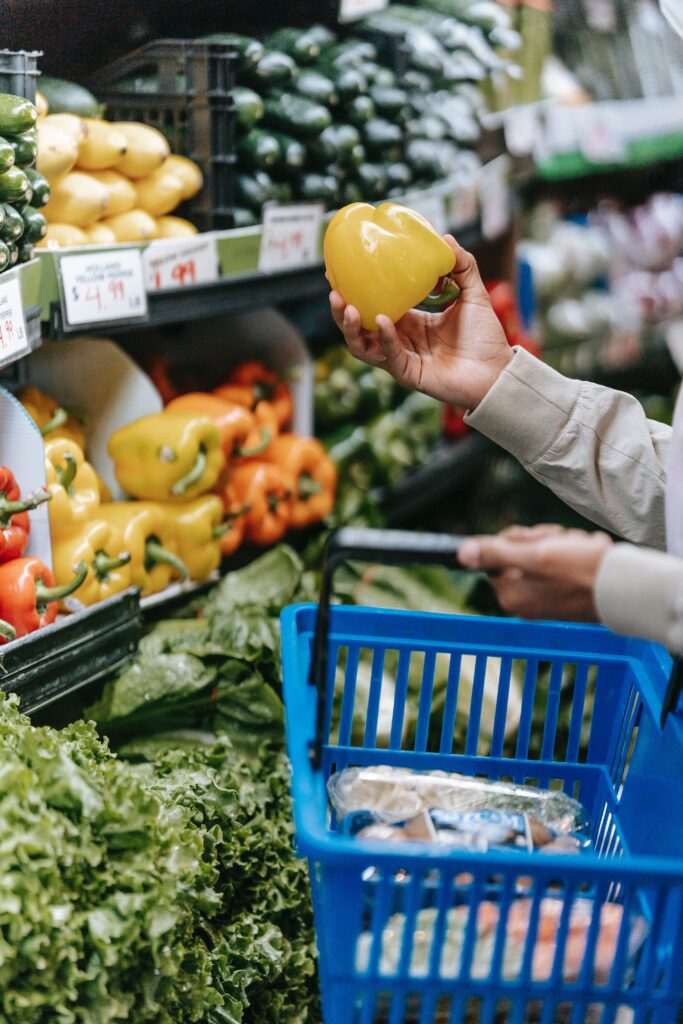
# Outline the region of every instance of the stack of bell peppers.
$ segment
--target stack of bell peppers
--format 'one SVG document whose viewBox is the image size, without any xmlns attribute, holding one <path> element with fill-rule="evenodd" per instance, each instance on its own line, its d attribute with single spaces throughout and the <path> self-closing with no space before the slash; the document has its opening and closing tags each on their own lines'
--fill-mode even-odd
<svg viewBox="0 0 683 1024">
<path fill-rule="evenodd" d="M 143 502 L 157 501 L 175 523 L 178 552 L 193 579 L 204 579 L 219 566 L 222 557 L 232 554 L 245 542 L 267 546 L 280 540 L 289 528 L 300 529 L 322 520 L 333 509 L 337 471 L 318 441 L 287 432 L 293 409 L 289 385 L 260 362 L 248 361 L 235 367 L 225 383 L 211 392 L 196 392 L 170 397 L 162 414 L 145 417 L 114 433 L 108 445 L 118 482 L 130 496 Z"/>
</svg>

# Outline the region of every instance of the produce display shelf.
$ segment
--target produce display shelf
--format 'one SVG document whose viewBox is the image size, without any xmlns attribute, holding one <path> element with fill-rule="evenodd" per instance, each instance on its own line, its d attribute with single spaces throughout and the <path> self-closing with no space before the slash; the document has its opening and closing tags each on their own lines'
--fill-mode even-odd
<svg viewBox="0 0 683 1024">
<path fill-rule="evenodd" d="M 14 282 L 18 282 L 24 319 L 26 328 L 27 344 L 21 351 L 5 353 L 0 343 L 0 372 L 23 357 L 29 352 L 40 346 L 42 338 L 41 331 L 40 284 L 41 276 L 41 262 L 37 258 L 25 264 L 20 265 L 4 272 L 0 277 L 0 293 L 3 293 L 3 286 Z"/>
</svg>

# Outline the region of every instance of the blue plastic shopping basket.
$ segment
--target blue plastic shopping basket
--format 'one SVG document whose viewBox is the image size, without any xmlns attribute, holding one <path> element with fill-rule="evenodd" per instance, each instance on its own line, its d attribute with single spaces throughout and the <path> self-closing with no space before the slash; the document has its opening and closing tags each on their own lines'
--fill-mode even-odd
<svg viewBox="0 0 683 1024">
<path fill-rule="evenodd" d="M 679 1024 L 683 1019 L 683 715 L 674 712 L 661 727 L 660 714 L 671 663 L 666 651 L 654 645 L 616 636 L 599 627 L 329 606 L 333 569 L 346 559 L 393 563 L 412 561 L 452 564 L 459 544 L 453 537 L 342 529 L 328 544 L 320 604 L 291 606 L 282 613 L 282 635 L 287 732 L 298 843 L 310 866 L 325 1024 L 433 1024 L 601 1021 L 605 1024 Z M 375 764 L 443 770 L 561 789 L 582 802 L 590 816 L 590 850 L 568 855 L 533 852 L 439 853 L 430 844 L 374 842 L 337 834 L 329 809 L 325 783 L 331 773 L 350 765 Z M 505 726 L 512 679 L 523 677 L 518 726 L 511 753 Z M 484 682 L 493 667 L 498 679 L 492 728 L 481 730 Z M 414 726 L 406 742 L 408 679 L 417 658 L 421 673 Z M 447 690 L 438 702 L 431 700 L 435 665 L 448 658 Z M 475 671 L 465 712 L 458 694 L 462 666 L 468 658 Z M 386 720 L 384 664 L 392 664 L 392 707 Z M 371 659 L 369 686 L 357 686 L 359 661 Z M 560 907 L 548 945 L 546 911 Z M 493 913 L 494 929 L 484 940 L 480 921 Z M 559 709 L 569 699 L 572 712 L 560 724 Z M 516 952 L 510 963 L 509 945 L 516 927 Z M 538 958 L 540 948 L 553 951 L 544 963 Z M 382 706 L 386 728 L 377 730 Z M 574 927 L 579 910 L 585 926 Z"/>
</svg>

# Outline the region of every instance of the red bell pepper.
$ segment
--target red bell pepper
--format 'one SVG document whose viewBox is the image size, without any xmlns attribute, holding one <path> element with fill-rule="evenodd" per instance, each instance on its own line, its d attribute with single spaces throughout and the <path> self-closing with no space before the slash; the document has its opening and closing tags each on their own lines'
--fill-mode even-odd
<svg viewBox="0 0 683 1024">
<path fill-rule="evenodd" d="M 17 637 L 21 637 L 55 621 L 57 614 L 57 602 L 75 591 L 84 581 L 88 573 L 86 562 L 80 562 L 75 568 L 75 577 L 68 583 L 57 588 L 52 572 L 40 559 L 33 557 L 21 557 L 0 566 L 0 618 L 14 630 Z"/>
<path fill-rule="evenodd" d="M 21 556 L 27 546 L 30 530 L 28 511 L 51 499 L 52 495 L 47 491 L 29 495 L 21 500 L 19 487 L 12 472 L 7 467 L 0 467 L 0 562 L 6 562 Z"/>
</svg>

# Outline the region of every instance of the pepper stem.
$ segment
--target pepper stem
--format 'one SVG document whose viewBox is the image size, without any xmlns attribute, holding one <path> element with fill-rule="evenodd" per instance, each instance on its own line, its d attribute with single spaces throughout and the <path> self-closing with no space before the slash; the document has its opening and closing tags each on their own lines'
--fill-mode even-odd
<svg viewBox="0 0 683 1024">
<path fill-rule="evenodd" d="M 213 539 L 219 539 L 225 534 L 233 527 L 233 523 L 231 519 L 226 519 L 223 523 L 216 526 L 212 529 L 212 535 Z"/>
<path fill-rule="evenodd" d="M 0 619 L 0 638 L 7 642 L 16 639 L 16 630 L 10 623 Z"/>
<path fill-rule="evenodd" d="M 150 572 L 153 567 L 158 564 L 166 564 L 175 570 L 181 580 L 186 580 L 189 576 L 189 572 L 185 564 L 180 557 L 163 546 L 159 540 L 153 536 L 147 538 L 145 545 L 145 571 Z"/>
<path fill-rule="evenodd" d="M 129 552 L 123 552 L 117 557 L 111 557 L 102 549 L 96 552 L 92 562 L 93 570 L 98 580 L 103 581 L 114 571 L 130 562 L 131 556 Z"/>
<path fill-rule="evenodd" d="M 58 483 L 62 486 L 65 491 L 69 492 L 72 484 L 77 472 L 78 467 L 75 459 L 70 453 L 66 453 L 63 459 L 64 465 L 55 466 L 55 473 Z"/>
<path fill-rule="evenodd" d="M 246 514 L 250 511 L 252 506 L 249 502 L 239 508 L 225 515 L 223 523 L 218 525 L 213 529 L 212 534 L 215 539 L 222 537 L 232 526 L 235 520 L 241 516 Z"/>
<path fill-rule="evenodd" d="M 254 401 L 254 407 L 260 402 L 262 401 L 271 402 L 274 395 L 274 385 L 271 384 L 264 381 L 258 381 L 253 385 Z"/>
<path fill-rule="evenodd" d="M 436 293 L 430 293 L 420 304 L 422 307 L 438 309 L 447 304 L 457 299 L 460 294 L 460 289 L 450 276 L 444 278 L 441 290 Z"/>
<path fill-rule="evenodd" d="M 251 458 L 263 453 L 270 443 L 271 438 L 270 431 L 264 426 L 261 431 L 261 440 L 257 445 L 250 449 L 244 448 L 238 448 L 235 452 L 235 456 L 243 458 Z"/>
<path fill-rule="evenodd" d="M 47 587 L 41 578 L 36 579 L 35 583 L 36 605 L 37 609 L 43 609 L 50 603 L 64 599 L 80 587 L 88 575 L 88 568 L 86 562 L 82 560 L 74 567 L 74 577 L 70 582 L 59 586 Z"/>
<path fill-rule="evenodd" d="M 40 428 L 40 432 L 43 437 L 47 435 L 65 424 L 68 418 L 68 411 L 62 407 L 57 407 L 48 421 L 43 424 Z"/>
<path fill-rule="evenodd" d="M 171 487 L 171 493 L 175 496 L 183 496 L 191 486 L 198 482 L 205 472 L 207 459 L 206 452 L 203 446 L 200 446 L 191 469 L 182 477 L 177 480 Z"/>
<path fill-rule="evenodd" d="M 9 501 L 6 497 L 5 492 L 0 493 L 0 528 L 5 528 L 10 525 L 13 516 L 36 508 L 40 505 L 48 501 L 52 500 L 52 494 L 47 491 L 40 491 L 27 495 L 22 499 L 17 501 Z"/>
<path fill-rule="evenodd" d="M 301 500 L 305 501 L 322 492 L 323 488 L 321 484 L 309 473 L 303 473 L 299 476 L 298 483 L 298 496 Z"/>
<path fill-rule="evenodd" d="M 281 503 L 290 499 L 291 495 L 289 492 L 282 494 L 277 494 L 270 492 L 267 496 L 269 510 L 274 513 Z"/>
</svg>

